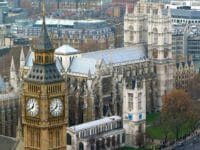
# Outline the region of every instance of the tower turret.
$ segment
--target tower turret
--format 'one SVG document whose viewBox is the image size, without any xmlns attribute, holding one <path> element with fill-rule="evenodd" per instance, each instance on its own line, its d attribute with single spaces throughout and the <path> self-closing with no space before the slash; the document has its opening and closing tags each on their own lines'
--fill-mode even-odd
<svg viewBox="0 0 200 150">
<path fill-rule="evenodd" d="M 15 66 L 14 60 L 13 56 L 11 60 L 10 73 L 10 84 L 14 91 L 15 90 L 16 92 L 17 88 L 18 80 Z"/>
</svg>

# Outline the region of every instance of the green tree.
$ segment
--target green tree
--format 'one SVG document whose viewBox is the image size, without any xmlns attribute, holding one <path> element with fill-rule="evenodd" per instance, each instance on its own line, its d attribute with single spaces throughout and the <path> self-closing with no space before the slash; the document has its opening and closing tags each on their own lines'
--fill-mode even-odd
<svg viewBox="0 0 200 150">
<path fill-rule="evenodd" d="M 177 89 L 173 90 L 169 93 L 166 94 L 163 98 L 163 105 L 161 115 L 164 116 L 163 121 L 164 121 L 163 123 L 167 125 L 168 124 L 171 129 L 174 130 L 176 136 L 176 140 L 179 136 L 180 130 L 181 125 L 182 125 L 187 122 L 190 118 L 192 113 L 191 110 L 191 104 L 192 102 L 189 95 L 184 91 L 182 90 L 175 90 Z"/>
</svg>

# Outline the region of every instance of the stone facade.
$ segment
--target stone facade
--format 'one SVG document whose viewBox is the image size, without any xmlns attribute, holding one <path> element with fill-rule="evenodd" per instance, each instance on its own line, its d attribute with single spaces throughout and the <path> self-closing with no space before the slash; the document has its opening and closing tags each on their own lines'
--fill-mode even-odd
<svg viewBox="0 0 200 150">
<path fill-rule="evenodd" d="M 153 62 L 154 70 L 156 74 L 158 80 L 157 85 L 157 101 L 155 105 L 155 109 L 159 110 L 162 105 L 162 96 L 168 91 L 173 88 L 173 74 L 174 76 L 173 70 L 174 62 L 172 58 L 172 54 L 171 50 L 172 44 L 171 23 L 170 16 L 162 14 L 162 10 L 164 9 L 164 4 L 160 3 L 156 3 L 146 2 L 142 0 L 137 3 L 134 7 L 134 11 L 132 13 L 126 12 L 124 23 L 124 42 L 125 46 L 130 46 L 138 43 L 142 43 L 146 46 L 148 58 Z"/>
<path fill-rule="evenodd" d="M 67 149 L 70 150 L 94 150 L 94 149 L 98 150 L 102 150 L 104 149 L 109 150 L 116 149 L 124 145 L 125 143 L 125 133 L 122 125 L 122 121 L 121 117 L 117 116 L 113 116 L 109 117 L 105 117 L 105 118 L 78 125 L 72 126 L 67 128 Z"/>
<path fill-rule="evenodd" d="M 7 94 L 0 94 L 0 135 L 10 136 L 12 137 L 16 137 L 16 130 L 18 121 L 19 109 L 19 95 L 17 93 L 11 92 Z"/>
<path fill-rule="evenodd" d="M 175 85 L 176 83 L 175 87 L 178 89 L 182 89 L 187 90 L 189 82 L 189 81 L 193 79 L 195 75 L 195 64 L 194 66 L 193 61 L 187 61 L 183 62 L 180 62 L 176 64 L 176 69 L 175 73 L 176 71 L 175 78 Z"/>
<path fill-rule="evenodd" d="M 1 86 L 0 93 L 0 135 L 10 136 L 12 137 L 16 137 L 16 131 L 18 122 L 19 110 L 19 95 L 18 90 L 19 92 L 18 85 L 18 79 L 13 58 L 12 58 L 10 70 L 10 78 L 9 82 L 5 82 L 1 77 L 0 81 Z"/>
<path fill-rule="evenodd" d="M 124 35 L 125 47 L 121 48 L 85 53 L 79 53 L 79 51 L 70 54 L 71 48 L 66 49 L 62 49 L 59 52 L 55 51 L 55 61 L 58 69 L 65 79 L 66 85 L 67 100 L 69 104 L 68 114 L 69 114 L 68 120 L 69 126 L 77 125 L 83 123 L 88 122 L 106 117 L 115 115 L 123 117 L 123 125 L 127 138 L 133 140 L 127 140 L 126 144 L 131 146 L 135 145 L 142 145 L 144 140 L 138 140 L 138 138 L 144 139 L 145 128 L 146 112 L 159 111 L 162 106 L 162 96 L 167 92 L 174 88 L 174 75 L 176 70 L 171 51 L 172 37 L 170 19 L 170 17 L 162 14 L 163 5 L 160 3 L 154 4 L 141 1 L 136 4 L 132 13 L 126 13 L 124 25 L 125 31 Z M 32 53 L 30 52 L 25 60 L 24 67 L 23 65 L 24 76 L 28 76 L 26 74 L 33 64 L 34 58 Z M 132 105 L 131 101 L 135 101 Z"/>
</svg>

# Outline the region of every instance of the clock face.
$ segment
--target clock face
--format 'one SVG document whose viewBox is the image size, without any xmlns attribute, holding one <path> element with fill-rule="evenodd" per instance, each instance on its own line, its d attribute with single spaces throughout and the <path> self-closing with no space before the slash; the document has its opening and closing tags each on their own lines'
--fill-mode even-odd
<svg viewBox="0 0 200 150">
<path fill-rule="evenodd" d="M 33 99 L 35 98 L 30 98 L 27 103 L 26 105 L 26 109 L 29 115 L 33 116 L 33 117 L 37 115 L 39 111 L 39 108 L 37 100 Z"/>
<path fill-rule="evenodd" d="M 63 110 L 63 105 L 62 101 L 58 98 L 55 98 L 51 101 L 50 106 L 50 111 L 51 115 L 55 117 L 60 116 Z"/>
</svg>

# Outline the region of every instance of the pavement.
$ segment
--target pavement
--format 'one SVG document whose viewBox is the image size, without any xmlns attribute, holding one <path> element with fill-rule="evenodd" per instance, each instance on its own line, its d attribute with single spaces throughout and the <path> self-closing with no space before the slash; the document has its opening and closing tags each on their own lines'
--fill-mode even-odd
<svg viewBox="0 0 200 150">
<path fill-rule="evenodd" d="M 195 131 L 189 136 L 182 140 L 177 141 L 176 143 L 172 145 L 165 148 L 162 148 L 162 150 L 200 150 L 200 129 L 199 129 Z"/>
</svg>

